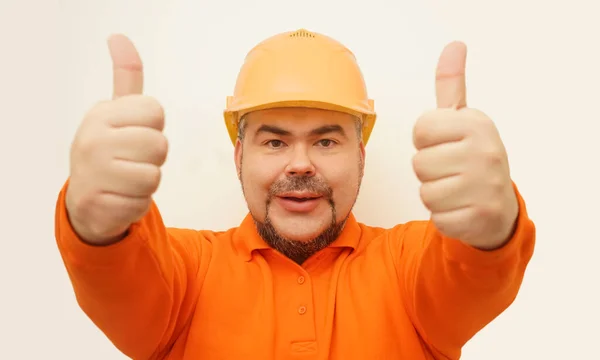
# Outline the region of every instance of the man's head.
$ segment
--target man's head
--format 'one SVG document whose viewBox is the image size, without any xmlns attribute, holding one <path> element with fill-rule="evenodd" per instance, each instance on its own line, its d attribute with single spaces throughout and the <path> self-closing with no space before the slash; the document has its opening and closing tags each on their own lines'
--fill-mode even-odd
<svg viewBox="0 0 600 360">
<path fill-rule="evenodd" d="M 251 214 L 261 235 L 269 245 L 300 263 L 315 252 L 325 247 L 337 238 L 357 198 L 364 170 L 365 151 L 362 139 L 362 122 L 357 117 L 341 112 L 308 108 L 274 108 L 247 113 L 238 125 L 238 138 L 235 149 L 235 161 L 243 191 Z"/>
<path fill-rule="evenodd" d="M 224 118 L 229 138 L 235 146 L 235 161 L 245 197 L 260 234 L 268 244 L 299 263 L 336 239 L 342 230 L 357 197 L 364 169 L 365 146 L 369 139 L 376 120 L 373 100 L 368 97 L 364 78 L 353 53 L 340 42 L 322 34 L 300 29 L 274 35 L 255 46 L 247 55 L 238 75 L 232 97 L 228 95 Z"/>
</svg>

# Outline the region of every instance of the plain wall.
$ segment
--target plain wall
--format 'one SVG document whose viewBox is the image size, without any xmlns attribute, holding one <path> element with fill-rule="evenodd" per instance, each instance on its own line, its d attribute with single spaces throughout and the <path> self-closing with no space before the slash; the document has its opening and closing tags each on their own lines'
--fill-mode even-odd
<svg viewBox="0 0 600 360">
<path fill-rule="evenodd" d="M 468 44 L 468 104 L 485 112 L 495 120 L 510 155 L 511 173 L 524 197 L 538 230 L 537 250 L 527 272 L 521 292 L 513 305 L 465 346 L 463 360 L 597 359 L 600 313 L 600 233 L 597 229 L 600 200 L 599 156 L 600 39 L 599 5 L 593 1 L 479 1 L 475 0 L 363 1 L 228 1 L 102 0 L 26 1 L 0 0 L 0 124 L 0 204 L 2 232 L 0 256 L 0 359 L 65 359 L 108 360 L 125 359 L 79 309 L 54 242 L 54 208 L 57 195 L 69 172 L 69 145 L 83 115 L 96 102 L 110 97 L 112 81 L 110 60 L 105 41 L 111 33 L 124 32 L 136 43 L 145 65 L 146 93 L 159 98 L 166 110 L 170 153 L 156 198 L 167 225 L 220 230 L 238 225 L 247 210 L 235 172 L 232 148 L 221 116 L 247 50 L 274 33 L 302 28 L 330 35 L 347 45 L 358 57 L 379 117 L 367 149 L 366 175 L 355 213 L 360 222 L 387 227 L 413 219 L 427 219 L 428 213 L 419 200 L 418 182 L 411 169 L 411 128 L 420 113 L 435 106 L 433 75 L 438 56 L 445 43 L 457 39 Z"/>
</svg>

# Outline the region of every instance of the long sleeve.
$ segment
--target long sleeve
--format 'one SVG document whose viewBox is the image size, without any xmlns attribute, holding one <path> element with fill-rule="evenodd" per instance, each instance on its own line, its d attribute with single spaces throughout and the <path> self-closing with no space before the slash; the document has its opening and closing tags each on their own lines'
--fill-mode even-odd
<svg viewBox="0 0 600 360">
<path fill-rule="evenodd" d="M 158 209 L 154 203 L 146 216 L 137 223 L 132 225 L 126 239 L 110 246 L 95 246 L 82 242 L 73 229 L 68 219 L 65 203 L 67 182 L 59 194 L 55 216 L 55 235 L 58 247 L 80 307 L 95 324 L 121 352 L 133 359 L 151 359 L 160 358 L 176 336 L 181 332 L 192 312 L 197 291 L 202 282 L 196 278 L 203 253 L 201 247 L 207 245 L 199 240 L 198 232 L 190 230 L 168 229 L 164 226 Z"/>
<path fill-rule="evenodd" d="M 510 306 L 515 299 L 521 286 L 527 266 L 532 256 L 535 242 L 535 226 L 528 216 L 524 201 L 515 186 L 519 207 L 516 229 L 511 240 L 501 248 L 491 251 L 479 250 L 457 240 L 448 238 L 442 235 L 431 222 L 415 222 L 407 224 L 399 234 L 400 239 L 397 257 L 397 267 L 403 299 L 415 327 L 431 351 L 441 359 L 458 359 L 466 342 Z"/>
</svg>

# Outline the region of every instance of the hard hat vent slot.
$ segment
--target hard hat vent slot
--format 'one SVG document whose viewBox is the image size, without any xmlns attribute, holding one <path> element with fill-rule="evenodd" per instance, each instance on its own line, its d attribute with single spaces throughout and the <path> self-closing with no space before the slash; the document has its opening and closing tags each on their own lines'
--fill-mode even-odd
<svg viewBox="0 0 600 360">
<path fill-rule="evenodd" d="M 289 35 L 289 37 L 294 38 L 314 38 L 315 36 L 316 35 L 306 30 L 299 30 Z"/>
</svg>

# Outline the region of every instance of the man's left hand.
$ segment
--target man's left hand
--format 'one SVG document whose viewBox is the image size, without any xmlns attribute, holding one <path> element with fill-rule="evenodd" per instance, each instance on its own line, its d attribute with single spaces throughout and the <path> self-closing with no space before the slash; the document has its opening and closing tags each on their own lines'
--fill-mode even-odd
<svg viewBox="0 0 600 360">
<path fill-rule="evenodd" d="M 437 109 L 426 113 L 417 120 L 414 128 L 413 139 L 417 152 L 413 160 L 413 167 L 417 177 L 422 183 L 420 194 L 424 204 L 431 212 L 431 219 L 441 233 L 449 237 L 460 240 L 480 249 L 494 249 L 503 245 L 512 235 L 519 210 L 515 191 L 511 180 L 507 155 L 501 138 L 492 120 L 480 111 L 468 108 L 466 104 L 466 82 L 465 78 L 466 56 L 466 46 L 459 42 L 453 42 L 444 49 L 439 60 L 436 73 L 436 87 Z"/>
</svg>

